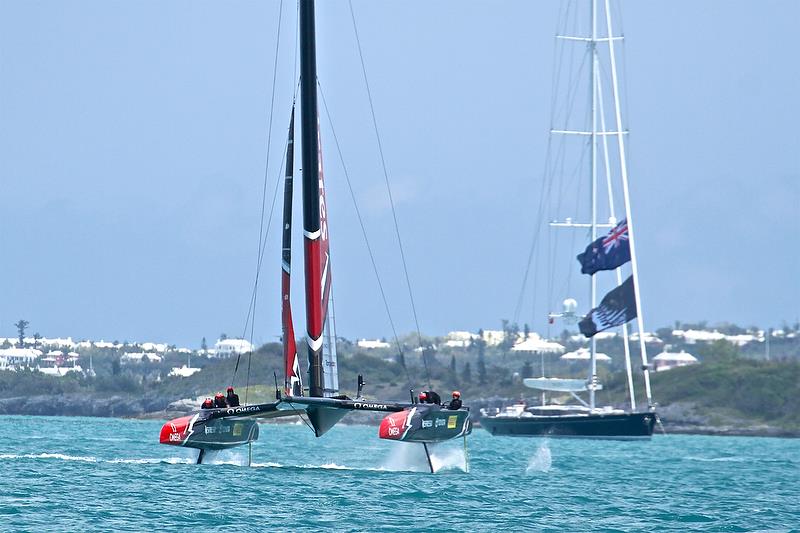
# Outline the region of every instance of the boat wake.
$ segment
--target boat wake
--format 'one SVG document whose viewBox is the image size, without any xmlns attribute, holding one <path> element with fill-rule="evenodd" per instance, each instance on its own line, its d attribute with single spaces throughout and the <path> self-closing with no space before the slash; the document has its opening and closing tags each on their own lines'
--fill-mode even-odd
<svg viewBox="0 0 800 533">
<path fill-rule="evenodd" d="M 390 471 L 425 472 L 430 472 L 424 448 L 418 444 L 398 443 L 391 454 L 379 469 Z M 431 455 L 431 462 L 434 473 L 442 471 L 455 470 L 466 472 L 468 469 L 466 453 L 460 448 L 428 445 Z"/>
<path fill-rule="evenodd" d="M 539 473 L 540 472 L 546 473 L 551 469 L 552 463 L 551 453 L 548 440 L 546 438 L 529 460 L 526 470 L 527 474 Z"/>
<path fill-rule="evenodd" d="M 101 459 L 91 456 L 76 456 L 59 453 L 45 453 L 35 454 L 0 454 L 0 460 L 52 460 L 73 461 L 91 463 L 124 464 L 191 464 L 195 462 L 192 459 L 183 457 L 159 458 L 125 458 Z"/>
</svg>

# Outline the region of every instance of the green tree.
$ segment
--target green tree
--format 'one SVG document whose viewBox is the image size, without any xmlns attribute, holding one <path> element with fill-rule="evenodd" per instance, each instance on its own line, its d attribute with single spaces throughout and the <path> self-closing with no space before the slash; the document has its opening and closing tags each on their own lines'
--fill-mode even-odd
<svg viewBox="0 0 800 533">
<path fill-rule="evenodd" d="M 18 329 L 19 348 L 24 348 L 24 343 L 25 331 L 29 323 L 27 320 L 21 319 L 13 325 Z"/>
<path fill-rule="evenodd" d="M 485 358 L 485 348 L 482 344 L 479 349 L 478 357 L 477 361 L 478 375 L 478 380 L 480 385 L 485 385 L 487 381 L 487 376 Z"/>
<path fill-rule="evenodd" d="M 468 384 L 470 384 L 472 381 L 471 367 L 469 362 L 466 362 L 462 371 L 462 377 L 463 383 Z"/>
<path fill-rule="evenodd" d="M 528 324 L 526 323 L 525 323 L 523 328 L 524 338 L 523 340 L 527 340 L 530 334 L 530 328 Z"/>
<path fill-rule="evenodd" d="M 452 356 L 451 354 L 450 369 L 452 383 L 458 385 L 457 371 L 455 355 L 453 354 Z"/>
<path fill-rule="evenodd" d="M 221 333 L 218 340 L 223 341 L 228 339 L 228 337 L 226 333 Z"/>
<path fill-rule="evenodd" d="M 201 350 L 203 354 L 203 355 L 207 355 L 207 348 L 208 350 L 207 342 L 205 337 L 202 337 L 201 344 Z"/>
</svg>

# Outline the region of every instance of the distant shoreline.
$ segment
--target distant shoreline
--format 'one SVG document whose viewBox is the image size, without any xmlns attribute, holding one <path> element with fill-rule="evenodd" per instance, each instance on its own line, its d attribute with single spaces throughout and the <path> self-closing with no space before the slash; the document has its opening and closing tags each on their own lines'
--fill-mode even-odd
<svg viewBox="0 0 800 533">
<path fill-rule="evenodd" d="M 106 417 L 111 418 L 165 420 L 186 414 L 189 411 L 166 410 L 175 399 L 162 397 L 148 398 L 132 398 L 127 396 L 93 397 L 75 393 L 62 395 L 43 395 L 0 399 L 0 414 L 32 416 L 68 416 Z M 662 414 L 662 423 L 666 434 L 702 435 L 717 436 L 746 436 L 792 438 L 800 438 L 800 431 L 756 423 L 752 425 L 718 425 L 698 424 L 696 420 L 685 420 L 669 418 L 669 412 L 665 418 Z M 380 413 L 352 413 L 341 422 L 347 425 L 357 425 L 376 426 L 380 419 Z M 481 431 L 479 422 L 475 431 Z M 661 434 L 661 430 L 657 427 L 656 434 Z"/>
</svg>

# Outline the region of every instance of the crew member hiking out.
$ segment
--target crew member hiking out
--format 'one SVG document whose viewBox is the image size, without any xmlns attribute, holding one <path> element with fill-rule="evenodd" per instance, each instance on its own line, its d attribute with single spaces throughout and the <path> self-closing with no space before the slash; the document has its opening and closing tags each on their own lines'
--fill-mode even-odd
<svg viewBox="0 0 800 533">
<path fill-rule="evenodd" d="M 227 406 L 225 398 L 221 392 L 219 392 L 215 395 L 214 400 L 214 407 L 217 408 L 223 408 L 227 407 Z"/>
<path fill-rule="evenodd" d="M 212 399 L 208 397 L 202 402 L 201 409 L 212 409 L 214 406 Z"/>
<path fill-rule="evenodd" d="M 228 407 L 236 407 L 240 406 L 239 396 L 234 392 L 234 388 L 230 385 L 227 389 L 226 403 Z"/>
<path fill-rule="evenodd" d="M 450 410 L 459 410 L 462 406 L 462 401 L 460 397 L 461 395 L 459 391 L 453 391 L 452 395 L 452 399 L 449 403 L 448 408 Z"/>
</svg>

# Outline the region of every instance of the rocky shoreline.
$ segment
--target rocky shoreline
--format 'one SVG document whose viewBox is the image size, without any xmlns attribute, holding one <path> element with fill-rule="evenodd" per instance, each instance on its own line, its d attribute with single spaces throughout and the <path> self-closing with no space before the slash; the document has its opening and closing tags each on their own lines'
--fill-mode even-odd
<svg viewBox="0 0 800 533">
<path fill-rule="evenodd" d="M 163 397 L 132 398 L 124 395 L 114 395 L 99 397 L 80 394 L 30 396 L 0 399 L 0 414 L 12 415 L 111 417 L 166 420 L 189 413 L 199 405 L 199 399 L 178 399 Z M 734 436 L 800 437 L 800 431 L 724 415 L 720 413 L 700 413 L 695 405 L 690 403 L 674 403 L 659 407 L 658 413 L 663 427 L 656 427 L 656 433 Z M 341 423 L 355 425 L 377 425 L 382 417 L 380 413 L 352 412 Z M 268 422 L 275 423 L 297 422 L 293 417 Z"/>
</svg>

